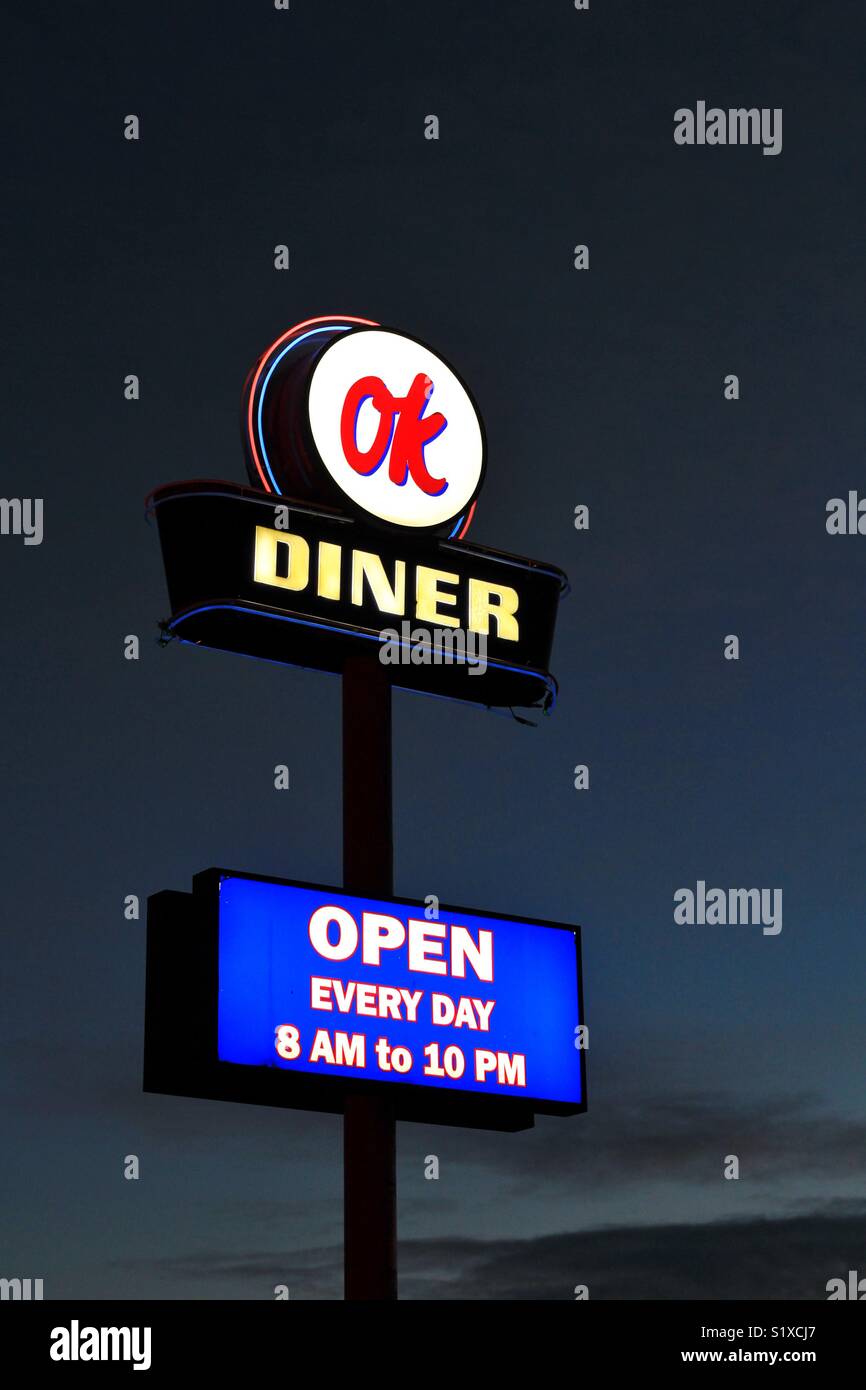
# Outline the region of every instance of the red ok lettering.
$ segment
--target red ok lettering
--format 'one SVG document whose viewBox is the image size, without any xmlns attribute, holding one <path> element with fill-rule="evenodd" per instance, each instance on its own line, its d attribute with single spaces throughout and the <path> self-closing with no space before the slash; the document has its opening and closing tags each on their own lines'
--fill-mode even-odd
<svg viewBox="0 0 866 1390">
<path fill-rule="evenodd" d="M 395 398 L 378 377 L 368 376 L 357 381 L 347 392 L 341 416 L 340 431 L 342 448 L 347 462 L 359 475 L 370 476 L 381 465 L 390 446 L 389 477 L 391 482 L 403 487 L 410 473 L 415 484 L 428 496 L 438 496 L 448 487 L 447 480 L 433 477 L 425 466 L 424 449 L 447 426 L 447 420 L 439 411 L 425 418 L 429 379 L 422 374 L 417 374 L 406 397 Z M 358 448 L 356 436 L 357 417 L 363 404 L 369 398 L 380 417 L 376 435 L 369 449 L 363 451 Z"/>
</svg>

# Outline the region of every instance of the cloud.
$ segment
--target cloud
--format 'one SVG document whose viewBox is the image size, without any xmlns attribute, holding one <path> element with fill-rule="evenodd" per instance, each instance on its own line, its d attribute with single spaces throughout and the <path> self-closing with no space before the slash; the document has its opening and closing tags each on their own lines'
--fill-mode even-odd
<svg viewBox="0 0 866 1390">
<path fill-rule="evenodd" d="M 688 1225 L 626 1226 L 518 1240 L 471 1240 L 452 1237 L 400 1242 L 400 1297 L 405 1300 L 573 1300 L 576 1285 L 587 1285 L 590 1300 L 824 1300 L 828 1279 L 846 1276 L 849 1269 L 866 1270 L 866 1203 L 829 1205 L 827 1209 L 780 1220 L 753 1219 Z M 342 1253 L 339 1247 L 320 1247 L 283 1256 L 273 1252 L 207 1252 L 158 1262 L 165 1297 L 272 1298 L 274 1284 L 287 1283 L 293 1299 L 332 1299 L 342 1297 Z M 156 1261 L 122 1261 L 124 1268 L 143 1272 Z"/>
<path fill-rule="evenodd" d="M 741 1173 L 752 1183 L 777 1190 L 781 1178 L 851 1181 L 866 1168 L 866 1121 L 828 1112 L 816 1095 L 804 1093 L 745 1101 L 722 1094 L 673 1094 L 669 1092 L 593 1108 L 573 1125 L 539 1118 L 534 1129 L 502 1143 L 500 1137 L 462 1132 L 439 1142 L 425 1130 L 424 1139 L 440 1155 L 446 1146 L 451 1161 L 476 1162 L 510 1180 L 526 1195 L 571 1189 L 579 1177 L 582 1188 L 608 1192 L 632 1183 L 719 1183 L 725 1155 L 738 1155 Z"/>
<path fill-rule="evenodd" d="M 324 1246 L 295 1251 L 239 1250 L 206 1251 L 158 1259 L 125 1259 L 113 1261 L 115 1267 L 129 1276 L 122 1295 L 129 1298 L 148 1297 L 175 1299 L 226 1299 L 273 1300 L 275 1286 L 287 1285 L 290 1299 L 323 1300 L 343 1298 L 342 1247 Z M 159 1283 L 159 1292 L 152 1292 L 155 1278 Z M 147 1291 L 139 1293 L 138 1286 Z"/>
<path fill-rule="evenodd" d="M 401 1293 L 404 1298 L 483 1300 L 573 1300 L 575 1285 L 587 1285 L 590 1299 L 753 1300 L 825 1300 L 827 1281 L 866 1264 L 866 1204 L 843 1215 L 819 1213 L 781 1220 L 751 1220 L 645 1227 L 619 1227 L 518 1241 L 484 1242 L 414 1241 L 404 1253 Z"/>
</svg>

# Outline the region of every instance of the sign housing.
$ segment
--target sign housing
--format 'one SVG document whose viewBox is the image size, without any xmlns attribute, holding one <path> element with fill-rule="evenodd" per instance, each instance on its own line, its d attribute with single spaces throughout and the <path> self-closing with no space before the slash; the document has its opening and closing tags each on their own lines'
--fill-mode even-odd
<svg viewBox="0 0 866 1390">
<path fill-rule="evenodd" d="M 530 1127 L 535 1113 L 569 1115 L 586 1109 L 584 1054 L 576 1042 L 582 1015 L 579 929 L 556 924 L 440 905 L 438 920 L 424 918 L 424 904 L 403 898 L 376 899 L 313 885 L 213 869 L 195 877 L 192 894 L 160 893 L 148 900 L 145 1090 L 340 1112 L 348 1093 L 386 1094 L 398 1118 L 506 1130 Z"/>
<path fill-rule="evenodd" d="M 466 660 L 445 663 L 404 661 L 389 668 L 394 685 L 488 706 L 552 706 L 557 686 L 548 669 L 558 606 L 568 581 L 559 569 L 464 542 L 370 528 L 356 520 L 320 506 L 286 503 L 232 483 L 203 481 L 167 485 L 152 494 L 172 609 L 163 631 L 180 640 L 285 663 L 340 673 L 349 652 L 377 652 L 385 631 L 402 632 L 401 643 L 410 648 L 425 640 L 432 650 L 441 632 L 459 632 L 474 642 L 484 638 L 485 670 L 473 675 Z M 286 527 L 276 527 L 278 508 L 287 513 Z"/>
</svg>

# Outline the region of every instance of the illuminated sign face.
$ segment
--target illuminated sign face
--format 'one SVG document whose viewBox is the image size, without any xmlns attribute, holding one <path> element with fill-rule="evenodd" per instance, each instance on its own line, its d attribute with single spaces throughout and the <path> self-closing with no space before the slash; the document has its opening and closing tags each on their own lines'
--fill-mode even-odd
<svg viewBox="0 0 866 1390">
<path fill-rule="evenodd" d="M 435 529 L 457 521 L 466 514 L 481 484 L 484 462 L 484 440 L 478 413 L 464 384 L 444 361 L 423 344 L 393 331 L 372 328 L 355 330 L 336 338 L 318 357 L 310 378 L 308 396 L 309 423 L 315 448 L 331 479 L 353 505 L 379 521 L 415 529 Z"/>
<path fill-rule="evenodd" d="M 472 1109 L 483 1125 L 493 1112 L 491 1127 L 524 1127 L 527 1113 L 568 1114 L 586 1108 L 578 936 L 574 928 L 441 906 L 436 919 L 426 917 L 423 903 L 361 897 L 332 889 L 211 870 L 195 879 L 195 906 L 186 924 L 148 921 L 148 962 L 170 976 L 179 1005 L 176 1019 L 159 1012 L 164 1067 L 180 1073 L 197 1057 L 186 1083 L 205 1090 L 231 1084 L 239 1098 L 265 1098 L 267 1103 L 340 1109 L 348 1085 L 358 1083 L 387 1089 L 402 1117 L 442 1119 L 456 1099 Z M 149 1088 L 162 1089 L 165 1074 Z"/>
</svg>

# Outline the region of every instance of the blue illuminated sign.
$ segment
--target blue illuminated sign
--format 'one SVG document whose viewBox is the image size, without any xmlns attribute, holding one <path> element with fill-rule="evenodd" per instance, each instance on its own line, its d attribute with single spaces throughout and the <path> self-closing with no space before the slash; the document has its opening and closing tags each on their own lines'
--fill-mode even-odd
<svg viewBox="0 0 866 1390">
<path fill-rule="evenodd" d="M 577 934 L 575 929 L 440 906 L 438 919 L 429 920 L 422 904 L 364 898 L 332 890 L 225 874 L 219 878 L 217 1051 L 219 1063 L 454 1092 L 520 1098 L 542 1112 L 569 1113 L 585 1106 Z"/>
</svg>

